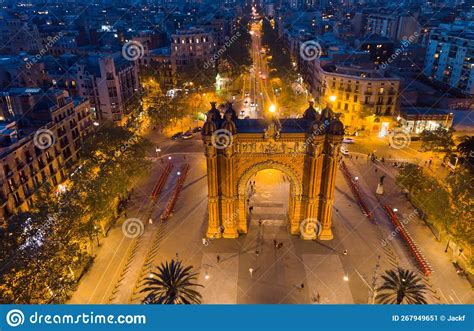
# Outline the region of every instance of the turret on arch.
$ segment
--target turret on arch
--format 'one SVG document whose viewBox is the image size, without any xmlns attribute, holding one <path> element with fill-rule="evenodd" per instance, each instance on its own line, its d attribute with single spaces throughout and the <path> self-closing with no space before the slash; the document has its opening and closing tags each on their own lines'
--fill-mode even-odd
<svg viewBox="0 0 474 331">
<path fill-rule="evenodd" d="M 344 132 L 342 124 L 334 115 L 330 109 L 323 109 L 324 116 L 314 113 L 312 109 L 307 110 L 305 114 L 312 114 L 299 119 L 238 119 L 232 115 L 233 109 L 229 107 L 223 120 L 213 107 L 208 114 L 208 120 L 202 132 L 207 162 L 208 186 L 208 210 L 209 216 L 207 236 L 217 238 L 235 238 L 248 232 L 246 187 L 251 177 L 261 170 L 270 169 L 280 170 L 290 178 L 290 200 L 288 214 L 290 234 L 299 235 L 301 222 L 308 218 L 317 219 L 322 223 L 322 230 L 319 236 L 319 240 L 329 240 L 333 238 L 331 227 L 332 209 L 336 174 L 342 140 Z"/>
</svg>

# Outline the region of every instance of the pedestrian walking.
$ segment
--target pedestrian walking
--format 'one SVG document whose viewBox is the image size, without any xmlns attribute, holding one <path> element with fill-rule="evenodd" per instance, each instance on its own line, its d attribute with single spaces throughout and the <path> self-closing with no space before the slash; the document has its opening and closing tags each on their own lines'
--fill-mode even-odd
<svg viewBox="0 0 474 331">
<path fill-rule="evenodd" d="M 179 255 L 177 251 L 176 253 L 175 256 L 176 254 L 176 259 L 179 260 Z"/>
<path fill-rule="evenodd" d="M 378 170 L 376 166 L 375 168 L 375 173 L 377 173 L 377 169 Z"/>
<path fill-rule="evenodd" d="M 260 227 L 261 225 L 262 227 L 262 221 L 260 218 L 258 222 Z"/>
<path fill-rule="evenodd" d="M 388 146 L 390 149 L 391 147 L 391 143 L 389 141 Z"/>
<path fill-rule="evenodd" d="M 253 275 L 254 269 L 250 267 L 249 269 L 250 277 L 254 276 Z"/>
<path fill-rule="evenodd" d="M 347 256 L 348 252 L 348 251 L 346 248 L 343 253 L 343 255 Z"/>
<path fill-rule="evenodd" d="M 274 247 L 277 248 L 277 241 L 275 240 L 273 240 Z"/>
<path fill-rule="evenodd" d="M 300 289 L 304 289 L 304 283 L 301 283 L 300 288 Z"/>
<path fill-rule="evenodd" d="M 253 211 L 253 206 L 250 206 L 249 208 L 249 212 L 252 213 Z"/>
<path fill-rule="evenodd" d="M 257 250 L 255 251 L 257 258 L 259 255 L 259 250 Z"/>
<path fill-rule="evenodd" d="M 220 255 L 218 255 L 217 254 L 216 259 L 217 264 L 219 264 L 220 260 Z"/>
<path fill-rule="evenodd" d="M 151 217 L 149 220 L 149 224 L 153 224 L 153 221 Z"/>
</svg>

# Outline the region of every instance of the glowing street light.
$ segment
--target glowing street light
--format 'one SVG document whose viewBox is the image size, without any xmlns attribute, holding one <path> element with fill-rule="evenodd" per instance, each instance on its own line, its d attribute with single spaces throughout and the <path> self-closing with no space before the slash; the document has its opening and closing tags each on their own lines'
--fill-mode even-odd
<svg viewBox="0 0 474 331">
<path fill-rule="evenodd" d="M 270 113 L 275 113 L 276 111 L 276 106 L 273 104 L 271 104 L 269 108 Z"/>
<path fill-rule="evenodd" d="M 329 98 L 329 99 L 331 102 L 335 102 L 337 98 L 335 95 L 331 95 Z"/>
<path fill-rule="evenodd" d="M 348 280 L 349 282 L 349 277 L 346 275 L 344 275 L 343 280 L 347 282 Z"/>
</svg>

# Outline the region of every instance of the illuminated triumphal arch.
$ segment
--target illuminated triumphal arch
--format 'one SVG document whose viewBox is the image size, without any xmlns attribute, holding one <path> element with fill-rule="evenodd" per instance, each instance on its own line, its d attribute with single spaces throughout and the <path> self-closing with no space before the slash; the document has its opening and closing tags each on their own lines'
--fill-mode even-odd
<svg viewBox="0 0 474 331">
<path fill-rule="evenodd" d="M 300 234 L 300 225 L 305 219 L 318 220 L 321 226 L 319 240 L 332 240 L 331 222 L 335 183 L 338 162 L 344 131 L 342 123 L 327 107 L 320 114 L 315 111 L 311 104 L 302 117 L 295 119 L 238 119 L 231 105 L 226 111 L 223 118 L 213 103 L 202 132 L 207 162 L 208 192 L 208 222 L 207 237 L 237 238 L 241 233 L 246 234 L 249 228 L 247 191 L 250 180 L 257 172 L 267 169 L 275 169 L 285 174 L 290 181 L 290 196 L 288 210 L 289 230 L 291 234 Z M 305 239 L 316 239 L 309 237 L 301 236 Z"/>
</svg>

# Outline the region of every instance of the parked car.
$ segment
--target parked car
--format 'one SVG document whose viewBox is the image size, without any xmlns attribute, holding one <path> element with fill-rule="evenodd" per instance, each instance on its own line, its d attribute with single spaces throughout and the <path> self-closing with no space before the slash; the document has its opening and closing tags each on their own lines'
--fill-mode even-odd
<svg viewBox="0 0 474 331">
<path fill-rule="evenodd" d="M 354 144 L 355 142 L 355 140 L 353 138 L 349 137 L 344 137 L 342 142 L 348 144 Z"/>
<path fill-rule="evenodd" d="M 189 130 L 187 131 L 182 135 L 182 139 L 185 140 L 186 140 L 190 139 L 194 137 L 194 135 L 192 131 Z"/>
<path fill-rule="evenodd" d="M 195 133 L 201 132 L 202 131 L 202 127 L 196 127 L 194 128 L 193 128 L 192 132 Z"/>
<path fill-rule="evenodd" d="M 171 136 L 172 141 L 173 140 L 177 140 L 181 138 L 182 138 L 183 134 L 183 132 L 179 132 Z"/>
<path fill-rule="evenodd" d="M 346 148 L 342 147 L 341 146 L 341 150 L 340 148 L 342 155 L 347 156 L 349 156 L 349 152 Z"/>
</svg>

